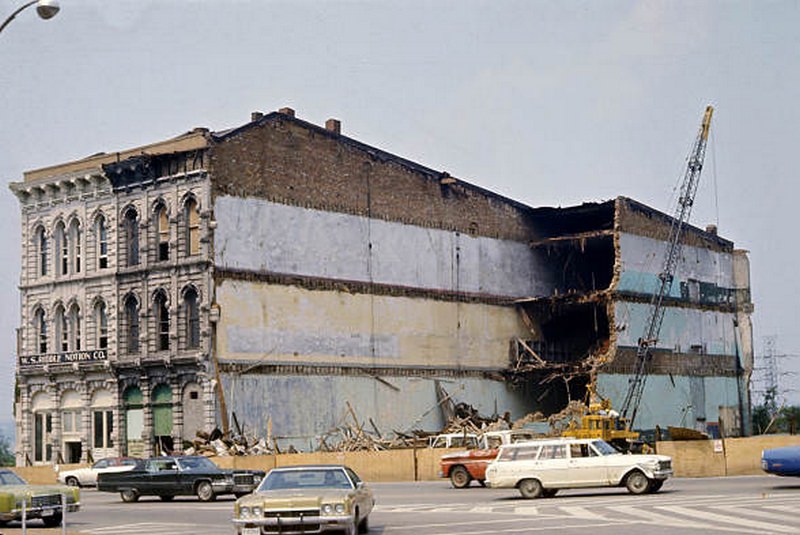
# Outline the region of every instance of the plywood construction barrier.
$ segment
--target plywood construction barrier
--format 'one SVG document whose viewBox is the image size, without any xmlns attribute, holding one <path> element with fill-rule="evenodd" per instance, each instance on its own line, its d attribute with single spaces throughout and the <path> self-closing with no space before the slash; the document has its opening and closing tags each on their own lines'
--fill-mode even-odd
<svg viewBox="0 0 800 535">
<path fill-rule="evenodd" d="M 439 463 L 442 455 L 459 450 L 422 448 L 375 451 L 339 452 L 323 452 L 254 456 L 210 457 L 221 468 L 269 470 L 275 467 L 308 464 L 345 464 L 357 472 L 367 482 L 429 481 L 438 479 Z M 761 475 L 760 458 L 763 449 L 795 445 L 800 447 L 800 435 L 763 435 L 753 437 L 713 440 L 657 442 L 657 453 L 672 456 L 675 477 L 713 477 L 747 475 Z M 57 474 L 53 465 L 45 465 L 11 468 L 31 484 L 54 484 Z M 59 465 L 60 471 L 88 466 L 87 464 Z"/>
</svg>

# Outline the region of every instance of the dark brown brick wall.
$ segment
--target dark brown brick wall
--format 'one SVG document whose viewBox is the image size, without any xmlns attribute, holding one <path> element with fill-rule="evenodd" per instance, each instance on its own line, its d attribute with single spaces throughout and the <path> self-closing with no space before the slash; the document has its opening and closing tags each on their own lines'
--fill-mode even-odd
<svg viewBox="0 0 800 535">
<path fill-rule="evenodd" d="M 533 234 L 529 211 L 502 198 L 458 183 L 446 185 L 440 184 L 440 177 L 406 165 L 380 151 L 373 151 L 345 142 L 338 136 L 319 131 L 287 117 L 254 124 L 215 143 L 210 150 L 209 168 L 212 179 L 213 194 L 263 198 L 282 203 L 348 213 L 418 225 L 452 230 L 479 235 L 521 241 L 530 240 Z"/>
</svg>

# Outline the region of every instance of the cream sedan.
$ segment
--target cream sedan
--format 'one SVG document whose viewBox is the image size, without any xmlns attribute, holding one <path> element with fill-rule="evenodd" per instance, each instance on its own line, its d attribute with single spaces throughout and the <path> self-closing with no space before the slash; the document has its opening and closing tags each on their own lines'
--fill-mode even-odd
<svg viewBox="0 0 800 535">
<path fill-rule="evenodd" d="M 623 454 L 601 439 L 562 439 L 540 440 L 502 446 L 498 455 L 486 470 L 486 485 L 492 488 L 517 488 L 524 498 L 552 497 L 560 489 L 594 487 L 625 486 L 632 495 L 658 491 L 666 480 L 672 474 L 671 457 L 659 455 Z"/>
<path fill-rule="evenodd" d="M 97 485 L 98 474 L 112 472 L 120 472 L 132 470 L 136 466 L 137 458 L 117 457 L 115 458 L 107 458 L 99 460 L 89 467 L 85 467 L 72 470 L 60 470 L 56 465 L 57 475 L 57 479 L 60 483 L 76 487 L 93 486 Z"/>
<path fill-rule="evenodd" d="M 340 465 L 309 465 L 278 468 L 271 470 L 254 492 L 237 500 L 234 506 L 233 522 L 239 535 L 259 535 L 263 532 L 274 532 L 283 534 L 316 533 L 328 531 L 343 531 L 348 534 L 368 532 L 368 517 L 374 506 L 375 501 L 371 490 L 350 468 Z"/>
</svg>

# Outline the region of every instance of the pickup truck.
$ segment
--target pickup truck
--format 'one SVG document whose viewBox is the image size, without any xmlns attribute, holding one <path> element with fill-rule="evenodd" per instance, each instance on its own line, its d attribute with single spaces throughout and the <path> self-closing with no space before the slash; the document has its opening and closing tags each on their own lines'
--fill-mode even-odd
<svg viewBox="0 0 800 535">
<path fill-rule="evenodd" d="M 501 445 L 533 440 L 536 438 L 536 434 L 529 430 L 520 429 L 516 430 L 493 431 L 484 433 L 479 439 L 479 449 L 466 450 L 443 455 L 440 460 L 440 477 L 449 478 L 453 487 L 461 489 L 469 486 L 472 480 L 476 480 L 482 486 L 484 485 L 486 468 L 497 456 Z"/>
</svg>

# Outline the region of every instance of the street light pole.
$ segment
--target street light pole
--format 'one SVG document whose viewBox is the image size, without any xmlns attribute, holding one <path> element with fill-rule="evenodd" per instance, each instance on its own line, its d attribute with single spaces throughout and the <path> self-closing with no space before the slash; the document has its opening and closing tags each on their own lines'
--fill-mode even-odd
<svg viewBox="0 0 800 535">
<path fill-rule="evenodd" d="M 37 3 L 37 12 L 40 18 L 47 20 L 55 16 L 58 12 L 60 8 L 58 2 L 54 0 L 31 0 L 20 7 L 9 16 L 0 26 L 0 32 L 21 12 L 25 9 Z"/>
</svg>

